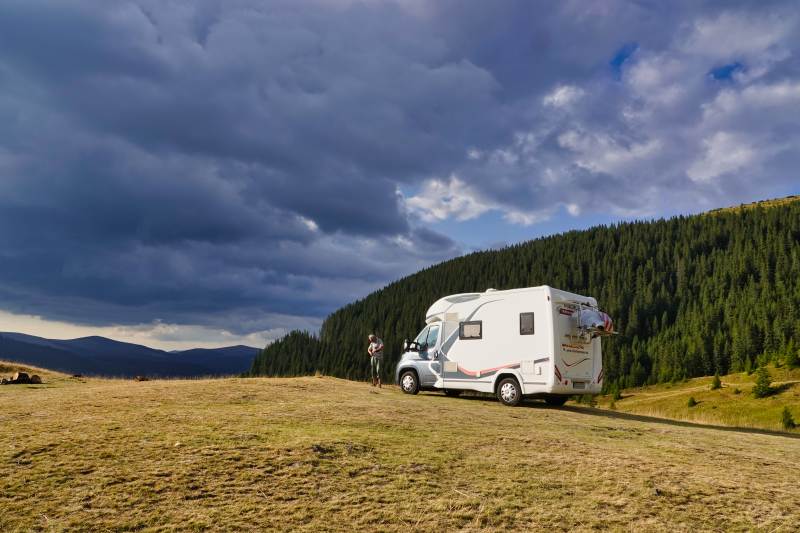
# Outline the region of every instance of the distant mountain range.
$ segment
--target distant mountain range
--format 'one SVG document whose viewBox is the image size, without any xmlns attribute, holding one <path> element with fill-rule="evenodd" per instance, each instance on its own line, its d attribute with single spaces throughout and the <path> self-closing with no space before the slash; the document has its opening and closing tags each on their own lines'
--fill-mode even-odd
<svg viewBox="0 0 800 533">
<path fill-rule="evenodd" d="M 159 377 L 186 377 L 212 375 L 228 375 L 239 374 L 248 370 L 259 349 L 243 345 L 211 349 L 195 349 L 169 352 L 131 343 L 121 342 L 98 336 L 94 336 L 68 340 L 53 340 L 14 332 L 1 332 L 0 337 L 0 360 L 24 363 L 73 374 L 131 377 L 139 375 Z"/>
</svg>

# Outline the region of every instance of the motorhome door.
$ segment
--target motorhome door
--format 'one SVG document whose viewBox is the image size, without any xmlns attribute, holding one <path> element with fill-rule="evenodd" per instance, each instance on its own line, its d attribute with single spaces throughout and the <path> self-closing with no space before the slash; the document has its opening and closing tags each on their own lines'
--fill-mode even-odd
<svg viewBox="0 0 800 533">
<path fill-rule="evenodd" d="M 420 358 L 425 362 L 419 366 L 421 371 L 420 380 L 422 386 L 429 386 L 434 385 L 441 375 L 441 362 L 438 356 L 438 345 L 440 328 L 439 324 L 432 324 L 426 328 L 417 338 L 417 342 L 421 344 Z"/>
</svg>

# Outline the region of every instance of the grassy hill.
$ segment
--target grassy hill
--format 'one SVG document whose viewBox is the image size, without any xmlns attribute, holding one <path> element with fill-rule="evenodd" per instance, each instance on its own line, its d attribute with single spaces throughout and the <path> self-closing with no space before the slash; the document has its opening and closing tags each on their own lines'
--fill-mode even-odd
<svg viewBox="0 0 800 533">
<path fill-rule="evenodd" d="M 800 424 L 800 369 L 793 369 L 768 367 L 773 380 L 774 393 L 764 398 L 756 398 L 751 394 L 757 376 L 744 373 L 721 376 L 721 389 L 711 390 L 712 377 L 697 378 L 674 384 L 666 384 L 623 390 L 621 399 L 613 402 L 615 409 L 621 412 L 683 420 L 709 424 L 777 430 L 782 430 L 782 411 L 787 407 L 795 420 Z M 599 408 L 610 408 L 612 399 L 610 394 L 597 398 Z M 698 405 L 689 407 L 689 398 L 694 398 Z M 800 433 L 796 428 L 794 433 Z"/>
<path fill-rule="evenodd" d="M 395 282 L 332 313 L 323 323 L 319 337 L 297 332 L 265 348 L 255 360 L 251 372 L 255 375 L 282 376 L 323 374 L 354 379 L 367 379 L 369 370 L 365 355 L 367 333 L 376 332 L 386 343 L 384 371 L 387 379 L 400 355 L 403 338 L 413 338 L 424 325 L 424 312 L 432 302 L 449 294 L 541 285 L 545 284 L 594 297 L 614 319 L 619 336 L 603 342 L 605 386 L 631 387 L 670 382 L 687 378 L 747 371 L 760 365 L 781 362 L 800 349 L 800 197 L 792 197 L 698 215 L 597 227 L 538 239 L 499 250 L 477 252 L 436 265 Z"/>
<path fill-rule="evenodd" d="M 43 386 L 0 386 L 0 531 L 125 530 L 214 530 L 381 531 L 435 530 L 492 531 L 500 529 L 574 531 L 605 529 L 622 531 L 721 530 L 792 531 L 800 520 L 800 497 L 795 476 L 800 439 L 741 431 L 737 432 L 632 419 L 627 415 L 581 407 L 549 408 L 535 401 L 514 410 L 483 398 L 452 399 L 436 394 L 404 395 L 394 388 L 375 390 L 361 383 L 325 377 L 131 381 L 96 379 L 79 380 L 48 372 Z"/>
<path fill-rule="evenodd" d="M 766 208 L 782 206 L 795 202 L 800 201 L 800 195 L 793 195 L 785 197 L 742 204 L 738 206 L 725 207 L 712 210 L 707 213 L 712 214 L 716 214 L 730 212 L 735 212 L 743 210 L 758 208 Z"/>
</svg>

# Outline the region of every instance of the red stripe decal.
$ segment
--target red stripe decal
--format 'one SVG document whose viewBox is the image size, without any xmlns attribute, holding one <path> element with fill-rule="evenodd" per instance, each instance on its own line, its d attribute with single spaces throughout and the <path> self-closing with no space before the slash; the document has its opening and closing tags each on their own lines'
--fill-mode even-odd
<svg viewBox="0 0 800 533">
<path fill-rule="evenodd" d="M 562 377 L 560 372 L 557 366 L 554 366 L 556 377 L 558 378 L 559 382 L 562 381 Z"/>
<path fill-rule="evenodd" d="M 479 374 L 483 375 L 482 374 L 508 368 L 514 368 L 520 366 L 520 363 L 514 363 L 506 365 L 475 371 L 469 370 L 464 368 L 459 365 L 458 367 L 458 371 L 467 375 L 475 377 Z"/>
<path fill-rule="evenodd" d="M 567 363 L 562 357 L 562 361 L 568 369 L 579 364 L 586 361 L 590 360 L 590 358 L 586 357 L 588 358 L 584 358 L 577 362 L 572 364 Z"/>
</svg>

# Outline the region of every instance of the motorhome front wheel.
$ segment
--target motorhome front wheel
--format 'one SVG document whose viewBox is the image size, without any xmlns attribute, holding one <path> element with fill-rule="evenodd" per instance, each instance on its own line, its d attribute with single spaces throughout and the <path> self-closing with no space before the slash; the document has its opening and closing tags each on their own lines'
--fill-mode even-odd
<svg viewBox="0 0 800 533">
<path fill-rule="evenodd" d="M 404 393 L 415 395 L 419 392 L 419 386 L 416 374 L 411 371 L 407 371 L 402 374 L 400 381 L 401 387 Z"/>
</svg>

